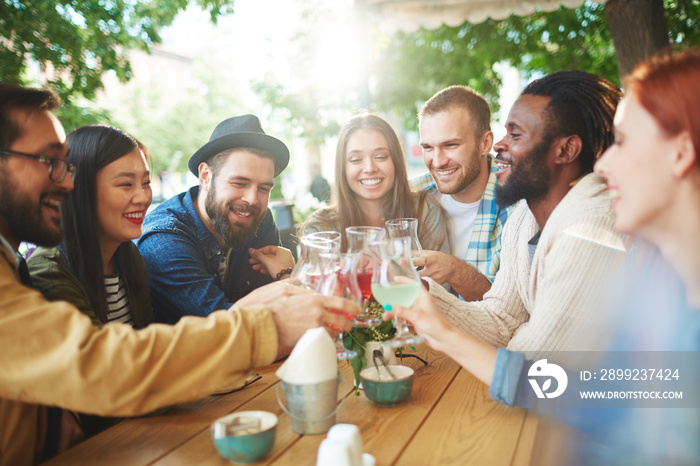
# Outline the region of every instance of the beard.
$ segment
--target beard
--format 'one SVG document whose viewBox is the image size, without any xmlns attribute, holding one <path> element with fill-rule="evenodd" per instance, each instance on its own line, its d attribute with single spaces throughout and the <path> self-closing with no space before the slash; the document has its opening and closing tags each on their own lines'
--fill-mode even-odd
<svg viewBox="0 0 700 466">
<path fill-rule="evenodd" d="M 214 231 L 224 243 L 227 246 L 232 249 L 241 246 L 254 237 L 263 221 L 266 213 L 256 206 L 251 206 L 245 203 L 233 203 L 217 202 L 215 183 L 213 179 L 205 200 L 205 210 L 211 221 Z M 241 212 L 250 212 L 253 218 L 251 222 L 246 222 L 230 221 L 228 215 L 230 210 Z"/>
<path fill-rule="evenodd" d="M 544 198 L 549 190 L 551 178 L 551 173 L 546 164 L 547 157 L 553 138 L 545 137 L 526 157 L 516 164 L 511 165 L 511 172 L 506 181 L 496 187 L 495 194 L 496 203 L 502 207 L 510 206 L 523 199 L 532 204 Z"/>
<path fill-rule="evenodd" d="M 481 166 L 481 159 L 479 155 L 479 151 L 476 148 L 471 155 L 466 159 L 470 161 L 468 165 L 463 165 L 464 171 L 460 180 L 456 180 L 449 184 L 441 181 L 435 173 L 436 169 L 435 167 L 431 167 L 431 173 L 436 184 L 438 191 L 442 194 L 446 194 L 451 195 L 460 193 L 472 184 L 479 177 Z"/>
<path fill-rule="evenodd" d="M 61 241 L 62 235 L 60 221 L 50 220 L 51 225 L 44 219 L 41 200 L 44 196 L 51 195 L 58 197 L 65 197 L 65 193 L 61 191 L 42 193 L 39 202 L 34 202 L 13 183 L 11 175 L 0 165 L 0 217 L 7 224 L 8 228 L 16 241 L 33 243 L 38 246 L 53 247 Z"/>
</svg>

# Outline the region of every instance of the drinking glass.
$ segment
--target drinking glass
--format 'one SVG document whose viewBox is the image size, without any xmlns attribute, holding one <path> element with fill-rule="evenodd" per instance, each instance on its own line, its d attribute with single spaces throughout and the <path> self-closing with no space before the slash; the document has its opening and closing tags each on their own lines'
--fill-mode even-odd
<svg viewBox="0 0 700 466">
<path fill-rule="evenodd" d="M 387 220 L 385 223 L 389 238 L 406 237 L 410 238 L 411 257 L 414 259 L 423 255 L 423 250 L 419 240 L 417 232 L 418 228 L 418 219 L 414 218 L 398 218 L 400 219 Z"/>
<path fill-rule="evenodd" d="M 358 286 L 360 290 L 363 300 L 361 307 L 362 312 L 353 319 L 353 325 L 360 327 L 372 327 L 381 324 L 381 319 L 370 314 L 368 310 L 369 300 L 372 295 L 372 291 L 371 287 L 373 263 L 370 248 L 371 243 L 385 238 L 386 232 L 385 228 L 360 226 L 362 227 L 348 227 L 345 229 L 348 246 L 347 253 L 353 255 L 353 269 L 355 273 Z"/>
<path fill-rule="evenodd" d="M 371 248 L 373 255 L 374 266 L 372 277 L 372 293 L 375 299 L 384 306 L 389 305 L 393 306 L 398 305 L 405 307 L 411 307 L 419 295 L 421 284 L 420 279 L 413 265 L 411 257 L 411 242 L 409 237 L 400 237 L 398 238 L 390 238 L 383 241 L 373 242 Z M 397 332 L 394 338 L 383 344 L 395 348 L 422 343 L 424 338 L 411 333 L 405 320 L 396 318 L 396 324 Z"/>
<path fill-rule="evenodd" d="M 321 275 L 321 269 L 320 254 L 325 253 L 336 253 L 340 252 L 341 237 L 340 233 L 333 231 L 324 231 L 307 234 L 300 238 L 301 250 L 300 257 L 294 268 L 290 277 L 291 283 L 313 290 L 317 289 L 319 280 Z"/>
<path fill-rule="evenodd" d="M 325 296 L 336 296 L 351 300 L 355 302 L 359 305 L 362 301 L 362 297 L 352 268 L 353 264 L 353 259 L 351 255 L 335 253 L 320 253 L 321 272 L 321 276 L 317 290 L 321 294 Z M 335 341 L 337 358 L 341 360 L 346 359 L 352 359 L 358 356 L 357 352 L 345 348 L 343 344 L 343 334 L 340 329 Z M 352 319 L 352 316 L 331 307 L 330 312 Z"/>
</svg>

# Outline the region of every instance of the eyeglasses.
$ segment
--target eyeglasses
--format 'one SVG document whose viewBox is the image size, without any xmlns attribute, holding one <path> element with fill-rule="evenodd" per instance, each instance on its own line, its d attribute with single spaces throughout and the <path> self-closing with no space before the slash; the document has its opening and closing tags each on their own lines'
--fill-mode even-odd
<svg viewBox="0 0 700 466">
<path fill-rule="evenodd" d="M 74 180 L 77 167 L 74 165 L 68 163 L 64 160 L 52 157 L 32 155 L 20 152 L 11 151 L 0 149 L 0 154 L 36 160 L 47 165 L 49 169 L 48 175 L 50 180 L 57 183 L 61 183 L 64 180 L 66 173 L 69 173 L 72 179 Z"/>
</svg>

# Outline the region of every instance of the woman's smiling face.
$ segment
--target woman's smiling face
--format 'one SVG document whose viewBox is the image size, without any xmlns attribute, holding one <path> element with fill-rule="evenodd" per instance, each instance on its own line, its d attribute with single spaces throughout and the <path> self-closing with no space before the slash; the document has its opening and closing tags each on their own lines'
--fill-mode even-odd
<svg viewBox="0 0 700 466">
<path fill-rule="evenodd" d="M 616 228 L 623 232 L 640 234 L 651 233 L 658 227 L 663 228 L 665 215 L 674 191 L 675 180 L 673 175 L 672 156 L 676 148 L 675 138 L 668 136 L 659 126 L 653 117 L 638 101 L 633 95 L 624 98 L 618 107 L 615 117 L 615 141 L 606 151 L 596 164 L 595 171 L 606 178 L 616 216 Z"/>
<path fill-rule="evenodd" d="M 152 201 L 152 195 L 150 183 L 150 171 L 144 155 L 140 150 L 136 149 L 104 167 L 97 172 L 97 204 L 98 236 L 103 247 L 108 243 L 119 244 L 139 237 L 142 232 L 142 225 L 145 214 Z"/>
<path fill-rule="evenodd" d="M 357 129 L 348 139 L 346 150 L 345 169 L 346 180 L 351 191 L 356 194 L 358 198 L 371 201 L 384 199 L 394 186 L 395 170 L 387 141 L 383 134 L 379 131 L 367 129 Z"/>
</svg>

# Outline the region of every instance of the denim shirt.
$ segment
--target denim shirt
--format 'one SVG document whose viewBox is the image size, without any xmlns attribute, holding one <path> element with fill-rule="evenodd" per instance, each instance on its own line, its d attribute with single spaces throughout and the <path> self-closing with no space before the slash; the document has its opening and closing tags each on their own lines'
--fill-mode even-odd
<svg viewBox="0 0 700 466">
<path fill-rule="evenodd" d="M 224 284 L 219 270 L 225 255 L 214 235 L 206 228 L 194 207 L 200 187 L 195 186 L 163 203 L 146 216 L 143 226 L 143 235 L 136 241 L 147 267 L 155 322 L 175 323 L 184 315 L 206 316 L 219 309 L 227 309 L 236 301 L 255 289 L 273 281 L 271 277 L 253 270 L 249 262 L 248 249 L 280 244 L 279 233 L 269 209 L 256 235 L 246 244 L 230 251 Z"/>
</svg>

